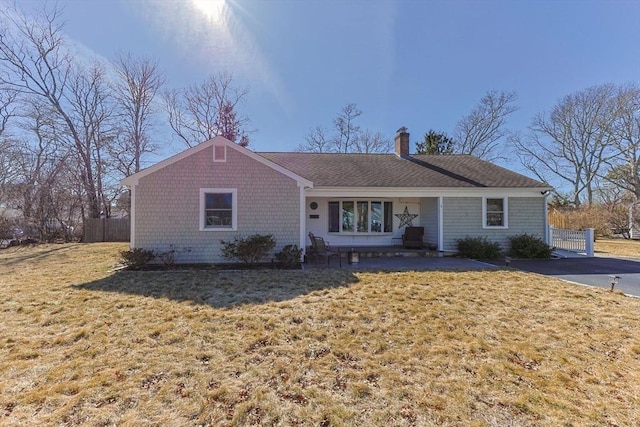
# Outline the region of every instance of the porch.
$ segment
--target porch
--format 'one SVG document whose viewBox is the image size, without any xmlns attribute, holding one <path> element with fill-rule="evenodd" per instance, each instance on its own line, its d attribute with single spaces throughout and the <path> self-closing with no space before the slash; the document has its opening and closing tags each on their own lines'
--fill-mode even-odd
<svg viewBox="0 0 640 427">
<path fill-rule="evenodd" d="M 332 197 L 307 197 L 303 232 L 307 245 L 309 241 L 306 237 L 309 232 L 321 237 L 335 249 L 341 248 L 341 253 L 355 247 L 364 256 L 392 256 L 395 252 L 405 256 L 413 251 L 403 251 L 403 235 L 407 226 L 423 227 L 424 231 L 422 238 L 424 247 L 434 249 L 441 247 L 441 229 L 439 207 L 439 197 L 393 197 L 384 193 L 378 198 L 363 196 L 350 198 L 342 196 Z"/>
<path fill-rule="evenodd" d="M 443 257 L 442 253 L 434 249 L 433 250 L 426 247 L 422 249 L 407 249 L 400 246 L 331 246 L 332 254 L 328 262 L 325 256 L 318 256 L 312 255 L 311 247 L 307 247 L 307 258 L 305 264 L 313 266 L 327 266 L 327 264 L 334 266 L 345 266 L 351 264 L 358 264 L 367 261 L 367 264 L 375 263 L 382 259 L 387 259 L 396 258 L 400 259 L 413 258 L 428 258 Z"/>
<path fill-rule="evenodd" d="M 498 267 L 474 260 L 448 256 L 443 256 L 442 252 L 425 249 L 405 249 L 395 246 L 380 246 L 358 247 L 353 248 L 358 254 L 358 263 L 348 263 L 348 255 L 352 248 L 345 246 L 331 248 L 335 250 L 339 249 L 341 258 L 340 263 L 337 257 L 331 257 L 329 264 L 325 258 L 317 259 L 310 257 L 303 265 L 303 269 L 307 270 L 326 269 L 341 269 L 363 271 L 420 271 L 443 270 L 465 270 L 494 269 Z"/>
<path fill-rule="evenodd" d="M 337 250 L 344 259 L 348 256 L 349 252 L 354 251 L 358 253 L 360 258 L 371 258 L 394 257 L 435 257 L 439 256 L 439 252 L 435 249 L 431 250 L 427 248 L 419 249 L 407 249 L 400 246 L 360 246 L 356 247 L 352 246 L 333 246 L 332 249 Z"/>
</svg>

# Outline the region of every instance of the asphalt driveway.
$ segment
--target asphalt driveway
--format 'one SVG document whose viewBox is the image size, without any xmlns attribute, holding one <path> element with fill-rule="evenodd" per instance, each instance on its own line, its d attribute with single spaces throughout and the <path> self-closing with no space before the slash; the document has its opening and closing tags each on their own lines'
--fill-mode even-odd
<svg viewBox="0 0 640 427">
<path fill-rule="evenodd" d="M 520 270 L 556 277 L 561 279 L 586 285 L 610 288 L 612 274 L 620 277 L 619 282 L 614 288 L 627 294 L 640 297 L 640 260 L 616 258 L 595 257 L 591 258 L 580 258 L 549 259 L 541 260 L 512 260 L 510 266 Z"/>
<path fill-rule="evenodd" d="M 609 289 L 611 281 L 610 275 L 616 275 L 620 277 L 615 289 L 630 295 L 640 297 L 640 259 L 630 259 L 597 257 L 591 258 L 584 257 L 580 258 L 545 259 L 541 260 L 512 260 L 510 266 L 519 270 L 551 276 L 572 282 Z M 361 258 L 359 264 L 349 264 L 343 259 L 341 268 L 356 270 L 414 270 L 418 271 L 435 270 L 468 270 L 481 269 L 494 266 L 499 268 L 505 266 L 505 260 L 495 261 L 491 264 L 467 259 L 448 257 L 378 257 L 374 258 Z M 338 259 L 332 259 L 329 265 L 324 262 L 304 264 L 306 269 L 339 268 Z"/>
</svg>

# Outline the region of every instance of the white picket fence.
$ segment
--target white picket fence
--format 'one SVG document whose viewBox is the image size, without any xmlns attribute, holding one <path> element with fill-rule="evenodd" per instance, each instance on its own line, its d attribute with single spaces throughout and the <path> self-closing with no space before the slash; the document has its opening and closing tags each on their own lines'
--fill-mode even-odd
<svg viewBox="0 0 640 427">
<path fill-rule="evenodd" d="M 549 229 L 549 240 L 552 247 L 563 250 L 578 253 L 582 253 L 590 257 L 594 256 L 594 228 L 588 228 L 584 230 L 570 230 L 557 228 L 550 226 Z"/>
</svg>

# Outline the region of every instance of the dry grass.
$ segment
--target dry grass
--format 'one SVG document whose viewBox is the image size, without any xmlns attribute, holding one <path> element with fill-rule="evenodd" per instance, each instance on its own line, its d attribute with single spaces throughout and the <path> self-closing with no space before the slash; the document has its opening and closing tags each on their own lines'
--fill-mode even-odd
<svg viewBox="0 0 640 427">
<path fill-rule="evenodd" d="M 80 244 L 0 250 L 0 376 L 0 425 L 288 425 L 473 425 L 525 426 L 532 425 L 640 425 L 640 300 L 599 289 L 580 287 L 535 275 L 509 271 L 354 273 L 349 271 L 141 272 L 109 273 L 121 244 Z"/>
<path fill-rule="evenodd" d="M 612 256 L 631 257 L 640 258 L 640 241 L 636 240 L 622 239 L 597 239 L 595 243 L 595 250 L 597 254 L 604 254 Z"/>
</svg>

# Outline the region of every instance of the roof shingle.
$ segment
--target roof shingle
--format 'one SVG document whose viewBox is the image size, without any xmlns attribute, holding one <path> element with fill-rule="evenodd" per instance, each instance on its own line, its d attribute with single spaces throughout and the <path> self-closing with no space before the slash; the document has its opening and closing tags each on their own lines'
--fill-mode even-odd
<svg viewBox="0 0 640 427">
<path fill-rule="evenodd" d="M 453 188 L 480 188 L 484 187 L 507 188 L 550 188 L 546 184 L 488 162 L 469 155 L 413 155 L 401 158 L 394 154 L 353 154 L 319 153 L 259 152 L 261 156 L 313 182 L 315 187 L 397 187 L 420 188 L 438 187 Z"/>
</svg>

